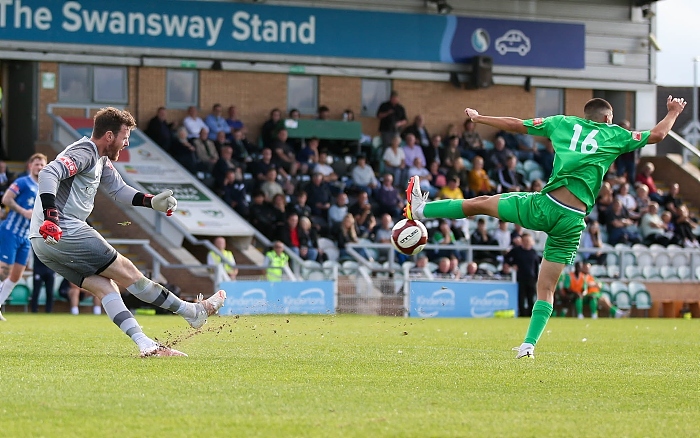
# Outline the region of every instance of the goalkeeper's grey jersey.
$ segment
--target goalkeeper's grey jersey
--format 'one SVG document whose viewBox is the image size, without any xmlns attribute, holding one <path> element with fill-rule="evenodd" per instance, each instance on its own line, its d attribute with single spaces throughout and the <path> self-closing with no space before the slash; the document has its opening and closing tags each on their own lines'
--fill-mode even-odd
<svg viewBox="0 0 700 438">
<path fill-rule="evenodd" d="M 86 137 L 68 146 L 53 161 L 43 168 L 39 175 L 39 190 L 34 205 L 29 238 L 40 237 L 39 229 L 44 220 L 43 208 L 40 195 L 44 193 L 53 193 L 56 197 L 55 203 L 59 213 L 59 224 L 64 234 L 68 234 L 87 226 L 86 220 L 94 208 L 94 199 L 98 188 L 100 184 L 112 198 L 122 203 L 130 204 L 137 190 L 127 185 L 113 166 L 109 158 L 104 156 L 100 157 L 96 145 Z"/>
</svg>

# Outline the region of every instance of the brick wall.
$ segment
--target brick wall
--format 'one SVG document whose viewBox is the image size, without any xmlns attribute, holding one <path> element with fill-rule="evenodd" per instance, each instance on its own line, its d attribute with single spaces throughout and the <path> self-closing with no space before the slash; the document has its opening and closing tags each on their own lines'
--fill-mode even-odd
<svg viewBox="0 0 700 438">
<path fill-rule="evenodd" d="M 487 89 L 473 90 L 456 89 L 448 82 L 432 82 L 398 79 L 393 81 L 393 86 L 400 94 L 400 100 L 405 107 L 410 122 L 418 114 L 423 115 L 428 129 L 431 133 L 446 134 L 451 125 L 460 133 L 465 119 L 463 109 L 469 105 L 484 114 L 529 118 L 534 116 L 535 106 L 535 91 L 528 92 L 521 86 L 496 85 Z M 261 126 L 268 117 L 271 109 L 277 107 L 286 113 L 287 74 L 227 71 L 199 70 L 199 101 L 200 115 L 205 118 L 214 103 L 220 103 L 226 109 L 232 104 L 237 106 L 240 116 L 249 129 L 249 138 L 256 142 Z M 160 106 L 165 106 L 166 69 L 150 67 L 129 67 L 129 103 L 127 107 L 135 116 L 140 127 L 144 128 Z M 352 109 L 363 126 L 363 132 L 369 135 L 377 135 L 378 120 L 373 116 L 361 117 L 361 78 L 349 77 L 319 76 L 319 103 L 330 107 L 332 119 L 340 119 L 345 108 Z M 40 96 L 39 139 L 43 141 L 50 139 L 51 131 L 51 120 L 43 111 L 48 103 L 57 101 L 57 90 L 42 90 Z M 592 97 L 592 90 L 568 89 L 565 94 L 565 113 L 581 115 L 583 104 Z M 185 109 L 168 109 L 168 120 L 180 124 L 186 113 Z M 41 62 L 40 72 L 57 72 L 59 66 L 55 63 Z M 82 116 L 82 110 L 56 110 L 57 115 Z M 480 125 L 477 129 L 487 138 L 492 138 L 494 130 Z"/>
</svg>

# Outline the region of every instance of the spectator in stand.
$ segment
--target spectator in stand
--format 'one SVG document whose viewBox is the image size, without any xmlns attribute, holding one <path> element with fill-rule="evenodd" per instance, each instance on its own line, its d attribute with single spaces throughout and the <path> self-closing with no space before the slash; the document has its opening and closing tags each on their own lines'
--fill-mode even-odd
<svg viewBox="0 0 700 438">
<path fill-rule="evenodd" d="M 629 214 L 619 199 L 615 199 L 607 213 L 606 223 L 608 228 L 608 243 L 614 246 L 619 243 L 630 244 L 628 245 L 639 243 L 641 242 L 639 235 L 632 227 L 634 225 L 634 221 L 629 218 Z"/>
<path fill-rule="evenodd" d="M 614 200 L 614 193 L 609 182 L 603 182 L 596 201 L 594 212 L 591 216 L 595 219 L 602 225 L 607 225 L 607 221 L 608 213 Z"/>
<path fill-rule="evenodd" d="M 484 218 L 480 217 L 477 221 L 477 229 L 471 234 L 470 239 L 471 245 L 498 245 L 498 241 L 488 232 Z M 496 259 L 497 254 L 491 251 L 485 251 L 475 251 L 473 257 L 476 260 Z"/>
<path fill-rule="evenodd" d="M 391 243 L 392 230 L 393 224 L 394 226 L 392 217 L 388 214 L 384 214 L 381 218 L 381 223 L 375 227 L 372 233 L 374 237 L 373 241 L 377 243 Z"/>
<path fill-rule="evenodd" d="M 222 186 L 221 196 L 224 201 L 228 205 L 244 218 L 249 216 L 249 206 L 246 197 L 246 187 L 240 167 L 235 169 L 228 169 Z"/>
<path fill-rule="evenodd" d="M 453 253 L 448 257 L 450 261 L 450 268 L 451 272 L 455 275 L 455 279 L 459 279 L 461 277 L 461 273 L 459 267 L 460 259 Z"/>
<path fill-rule="evenodd" d="M 415 115 L 413 124 L 408 126 L 404 129 L 403 134 L 405 139 L 407 134 L 411 134 L 415 136 L 416 141 L 421 148 L 427 148 L 430 146 L 431 138 L 426 128 L 425 128 L 423 116 L 419 115 Z"/>
<path fill-rule="evenodd" d="M 353 110 L 348 108 L 348 109 L 345 110 L 342 115 L 342 121 L 355 121 L 355 115 Z"/>
<path fill-rule="evenodd" d="M 533 306 L 536 299 L 537 279 L 541 258 L 533 248 L 534 240 L 530 234 L 524 233 L 522 236 L 522 245 L 519 247 L 515 247 L 505 255 L 505 263 L 516 269 L 517 273 L 518 290 L 519 316 L 531 316 Z"/>
<path fill-rule="evenodd" d="M 492 276 L 489 272 L 483 269 L 479 268 L 477 263 L 472 261 L 472 262 L 467 263 L 466 268 L 466 274 L 464 277 L 465 280 L 473 280 L 488 279 Z"/>
<path fill-rule="evenodd" d="M 223 188 L 226 175 L 229 170 L 235 170 L 239 166 L 233 159 L 233 150 L 231 146 L 223 146 L 220 151 L 220 157 L 215 164 L 212 172 L 215 182 L 215 189 L 220 192 Z"/>
<path fill-rule="evenodd" d="M 346 259 L 350 257 L 345 246 L 349 243 L 359 243 L 355 221 L 354 218 L 351 214 L 347 214 L 341 223 L 341 225 L 336 229 L 335 236 L 340 255 L 339 259 Z M 360 248 L 358 248 L 358 252 L 366 258 L 366 253 Z"/>
<path fill-rule="evenodd" d="M 281 185 L 277 181 L 277 173 L 275 168 L 270 168 L 267 173 L 265 181 L 261 184 L 260 189 L 263 193 L 266 201 L 270 202 L 278 195 L 284 196 L 284 190 Z"/>
<path fill-rule="evenodd" d="M 431 137 L 429 145 L 427 147 L 423 147 L 424 156 L 426 160 L 426 167 L 430 167 L 433 162 L 437 162 L 439 168 L 441 163 L 442 143 L 442 137 L 438 134 L 436 134 Z"/>
<path fill-rule="evenodd" d="M 621 202 L 624 208 L 630 213 L 631 213 L 637 209 L 637 203 L 635 197 L 629 193 L 629 185 L 626 183 L 620 185 L 618 193 L 614 198 L 617 199 Z"/>
<path fill-rule="evenodd" d="M 434 279 L 448 279 L 452 280 L 457 278 L 454 273 L 451 269 L 450 260 L 448 257 L 441 257 L 438 261 L 438 266 L 436 270 L 432 272 Z"/>
<path fill-rule="evenodd" d="M 386 173 L 382 181 L 382 184 L 376 192 L 376 197 L 379 205 L 377 209 L 377 214 L 383 214 L 388 213 L 394 218 L 401 216 L 401 211 L 403 207 L 403 201 L 397 190 L 393 185 L 393 177 L 390 173 Z"/>
<path fill-rule="evenodd" d="M 405 108 L 399 102 L 399 96 L 397 91 L 392 90 L 389 101 L 383 102 L 379 107 L 377 111 L 377 117 L 379 120 L 379 129 L 383 147 L 388 148 L 392 143 L 394 138 L 404 127 L 407 123 Z"/>
<path fill-rule="evenodd" d="M 252 193 L 252 202 L 250 206 L 250 212 L 248 220 L 254 227 L 265 235 L 269 239 L 274 238 L 274 228 L 276 217 L 276 215 L 271 206 L 265 199 L 263 192 L 258 190 Z"/>
<path fill-rule="evenodd" d="M 680 188 L 678 182 L 671 185 L 668 193 L 663 197 L 663 204 L 666 210 L 670 211 L 675 219 L 680 213 L 679 208 L 683 203 L 679 196 Z"/>
<path fill-rule="evenodd" d="M 281 173 L 285 178 L 289 176 L 295 176 L 297 172 L 299 165 L 296 160 L 294 151 L 291 146 L 287 143 L 288 135 L 286 128 L 282 128 L 277 132 L 277 136 L 272 148 L 273 152 L 273 162 L 278 169 L 280 169 Z"/>
<path fill-rule="evenodd" d="M 462 134 L 462 139 L 463 145 L 462 156 L 470 161 L 471 161 L 477 156 L 485 157 L 486 153 L 481 135 L 476 130 L 476 124 L 469 118 L 464 121 L 464 130 Z"/>
<path fill-rule="evenodd" d="M 379 182 L 376 177 L 373 169 L 367 165 L 366 158 L 363 154 L 357 157 L 357 164 L 353 169 L 351 174 L 352 182 L 352 186 L 370 195 L 372 194 L 375 189 L 379 186 Z"/>
<path fill-rule="evenodd" d="M 261 155 L 261 159 L 253 163 L 253 174 L 258 185 L 266 181 L 266 176 L 269 170 L 276 167 L 272 160 L 272 150 L 269 148 L 263 148 Z"/>
<path fill-rule="evenodd" d="M 279 241 L 274 241 L 272 249 L 265 254 L 265 258 L 263 266 L 267 268 L 267 280 L 273 282 L 281 281 L 284 277 L 285 269 L 289 267 L 289 256 L 284 251 L 284 244 Z"/>
<path fill-rule="evenodd" d="M 208 131 L 206 127 L 200 131 L 199 138 L 194 139 L 192 143 L 195 148 L 195 152 L 197 157 L 197 170 L 199 171 L 211 173 L 216 162 L 218 161 L 219 157 L 214 141 L 208 138 Z"/>
<path fill-rule="evenodd" d="M 438 230 L 433 234 L 432 241 L 433 244 L 442 245 L 453 245 L 456 241 L 455 235 L 450 226 L 450 222 L 442 218 L 439 223 Z M 434 249 L 433 258 L 439 258 L 443 257 L 447 258 L 455 250 L 445 249 Z"/>
<path fill-rule="evenodd" d="M 301 116 L 299 110 L 295 108 L 293 108 L 289 110 L 288 117 L 290 119 L 297 121 L 299 120 Z"/>
<path fill-rule="evenodd" d="M 494 145 L 494 149 L 490 150 L 485 161 L 485 166 L 488 171 L 501 169 L 507 167 L 507 161 L 509 157 L 514 156 L 513 151 L 507 148 L 506 147 L 505 139 L 500 136 L 495 138 Z"/>
<path fill-rule="evenodd" d="M 544 149 L 540 150 L 538 149 L 535 153 L 534 160 L 542 167 L 544 180 L 548 181 L 550 177 L 553 170 L 554 156 L 555 156 L 554 151 L 553 145 L 550 139 L 544 138 L 542 142 Z"/>
<path fill-rule="evenodd" d="M 415 265 L 409 269 L 409 277 L 412 279 L 424 278 L 424 279 L 428 278 L 432 275 L 428 269 L 428 257 L 424 252 L 420 252 L 416 257 Z"/>
<path fill-rule="evenodd" d="M 694 229 L 699 225 L 690 218 L 688 209 L 685 204 L 681 204 L 678 208 L 678 216 L 675 221 L 675 228 L 676 240 L 681 243 L 684 248 L 700 248 L 700 246 L 697 237 L 694 233 Z"/>
<path fill-rule="evenodd" d="M 619 176 L 625 176 L 627 181 L 631 182 L 635 181 L 635 173 L 638 161 L 639 161 L 639 148 L 630 152 L 625 153 L 619 156 L 615 161 L 617 170 Z M 631 124 L 629 120 L 624 120 L 618 125 L 627 130 L 631 130 Z"/>
<path fill-rule="evenodd" d="M 340 225 L 340 224 L 348 213 L 348 198 L 346 194 L 341 192 L 341 193 L 337 195 L 335 204 L 330 207 L 328 211 L 328 223 L 331 228 L 332 229 Z"/>
<path fill-rule="evenodd" d="M 450 136 L 447 141 L 447 143 L 443 151 L 441 159 L 441 168 L 446 172 L 453 168 L 456 160 L 461 157 L 461 154 L 459 146 L 459 136 Z"/>
<path fill-rule="evenodd" d="M 500 189 L 501 193 L 516 192 L 526 191 L 528 185 L 525 183 L 523 175 L 516 171 L 517 164 L 517 160 L 515 156 L 509 156 L 506 162 L 506 167 L 499 170 L 498 174 Z"/>
<path fill-rule="evenodd" d="M 421 189 L 429 193 L 429 197 L 433 197 L 437 194 L 438 190 L 433 187 L 431 183 L 432 176 L 429 170 L 424 167 L 422 160 L 418 157 L 416 157 L 412 166 L 409 167 L 407 173 L 407 177 L 418 176 L 420 177 L 420 183 Z"/>
<path fill-rule="evenodd" d="M 333 168 L 328 163 L 328 153 L 324 150 L 320 150 L 318 157 L 318 162 L 313 169 L 314 173 L 321 173 L 325 182 L 332 183 L 338 180 L 338 176 L 335 172 Z"/>
<path fill-rule="evenodd" d="M 359 228 L 368 228 L 369 218 L 373 216 L 372 213 L 372 205 L 369 200 L 369 196 L 367 192 L 362 191 L 358 193 L 356 202 L 349 207 L 348 212 L 352 214 L 355 218 L 356 223 Z"/>
<path fill-rule="evenodd" d="M 649 190 L 647 186 L 641 183 L 636 183 L 635 188 L 636 195 L 635 198 L 637 209 L 636 207 L 636 212 L 640 217 L 645 214 L 648 210 L 649 205 L 652 201 L 649 197 Z"/>
<path fill-rule="evenodd" d="M 383 155 L 384 166 L 384 170 L 392 175 L 394 182 L 400 186 L 406 182 L 407 178 L 406 174 L 407 170 L 405 159 L 405 151 L 400 147 L 401 139 L 397 134 L 392 139 L 389 147 L 386 148 Z"/>
<path fill-rule="evenodd" d="M 69 301 L 70 309 L 70 313 L 73 315 L 79 315 L 79 303 L 89 295 L 89 292 L 70 282 L 66 279 L 64 279 L 59 287 L 58 294 Z M 98 315 L 102 314 L 101 302 L 99 298 L 93 295 L 93 314 Z"/>
<path fill-rule="evenodd" d="M 287 216 L 286 211 L 286 201 L 285 196 L 281 194 L 278 194 L 273 197 L 272 204 L 272 209 L 275 215 L 275 220 L 274 225 L 275 231 L 285 226 Z"/>
<path fill-rule="evenodd" d="M 307 217 L 299 217 L 299 224 L 298 233 L 301 246 L 300 245 L 299 256 L 306 260 L 320 261 L 318 256 L 323 256 L 323 252 L 318 247 L 316 231 L 312 226 L 311 220 Z"/>
<path fill-rule="evenodd" d="M 330 116 L 330 111 L 329 107 L 325 105 L 322 105 L 318 107 L 317 112 L 317 120 L 323 120 L 321 121 L 329 120 Z"/>
<path fill-rule="evenodd" d="M 649 197 L 654 201 L 660 204 L 664 203 L 662 194 L 658 191 L 653 178 L 652 175 L 655 169 L 654 165 L 650 162 L 645 162 L 641 167 L 639 172 L 636 177 L 636 181 L 644 184 L 648 187 L 649 191 Z"/>
<path fill-rule="evenodd" d="M 602 248 L 603 246 L 602 237 L 599 225 L 597 221 L 589 221 L 587 229 L 583 232 L 580 248 Z M 599 251 L 594 253 L 581 253 L 582 257 L 587 261 L 591 261 L 597 264 L 603 265 L 606 263 L 607 253 Z"/>
<path fill-rule="evenodd" d="M 639 229 L 645 245 L 658 244 L 665 246 L 667 246 L 672 243 L 672 239 L 666 236 L 667 228 L 664 222 L 658 212 L 658 204 L 654 202 L 650 202 L 648 209 L 648 212 L 642 216 L 639 227 Z"/>
<path fill-rule="evenodd" d="M 377 226 L 377 221 L 375 215 L 370 215 L 367 220 L 364 224 L 360 224 L 356 222 L 356 227 L 358 234 L 358 238 L 362 239 L 366 239 L 373 240 L 374 238 L 373 232 Z"/>
<path fill-rule="evenodd" d="M 305 191 L 302 190 L 296 193 L 295 201 L 288 204 L 287 207 L 287 214 L 295 213 L 301 218 L 305 217 L 310 219 L 312 217 L 312 213 L 311 209 L 307 204 L 308 197 Z"/>
<path fill-rule="evenodd" d="M 438 199 L 464 199 L 464 195 L 460 187 L 460 182 L 459 178 L 455 176 L 447 177 L 447 185 L 441 188 L 436 197 Z"/>
<path fill-rule="evenodd" d="M 229 146 L 231 146 L 231 143 L 228 138 L 226 133 L 225 133 L 221 131 L 219 132 L 218 132 L 215 140 L 214 141 L 216 147 L 218 152 L 220 153 L 222 147 Z"/>
<path fill-rule="evenodd" d="M 281 119 L 281 112 L 278 108 L 274 108 L 270 113 L 269 119 L 262 125 L 261 130 L 261 135 L 263 147 L 272 148 L 277 138 L 276 133 L 277 126 Z"/>
<path fill-rule="evenodd" d="M 206 117 L 204 121 L 207 126 L 209 130 L 209 140 L 216 140 L 219 132 L 223 132 L 225 136 L 230 135 L 231 131 L 230 127 L 222 115 L 222 106 L 217 103 L 212 106 L 212 112 Z"/>
<path fill-rule="evenodd" d="M 680 243 L 677 238 L 675 231 L 676 230 L 676 226 L 673 220 L 673 214 L 669 211 L 664 211 L 661 215 L 662 220 L 666 231 L 665 231 L 664 235 L 669 238 L 671 244 L 678 244 Z"/>
<path fill-rule="evenodd" d="M 315 166 L 319 161 L 319 139 L 316 137 L 312 137 L 306 141 L 306 146 L 296 154 L 296 158 L 299 164 L 299 174 L 306 175 L 311 170 L 313 170 Z"/>
<path fill-rule="evenodd" d="M 469 187 L 469 172 L 466 168 L 464 162 L 464 158 L 458 157 L 455 161 L 452 169 L 448 171 L 447 178 L 456 177 L 459 181 L 459 187 L 461 190 L 465 199 L 474 197 L 474 195 L 471 191 Z"/>
<path fill-rule="evenodd" d="M 311 208 L 312 214 L 324 218 L 323 222 L 325 223 L 325 218 L 327 217 L 328 211 L 331 206 L 332 195 L 328 183 L 324 182 L 322 173 L 314 172 L 311 181 L 306 188 L 306 192 L 308 195 L 308 202 Z"/>
<path fill-rule="evenodd" d="M 534 160 L 535 156 L 537 152 L 537 145 L 533 137 L 527 134 L 515 134 L 516 142 L 517 140 L 518 148 L 514 152 L 517 158 L 522 162 L 529 160 Z"/>
<path fill-rule="evenodd" d="M 244 136 L 246 129 L 243 122 L 240 120 L 237 109 L 236 105 L 232 105 L 228 107 L 227 112 L 228 116 L 225 120 L 230 129 L 231 134 L 236 130 L 240 130 Z M 233 136 L 231 136 L 229 140 L 233 141 Z"/>
<path fill-rule="evenodd" d="M 628 181 L 624 175 L 618 175 L 615 162 L 613 162 L 610 166 L 604 177 L 604 182 L 609 182 L 614 191 L 618 190 L 620 185 L 625 183 Z"/>
<path fill-rule="evenodd" d="M 230 145 L 233 149 L 233 159 L 241 165 L 244 169 L 247 168 L 247 164 L 252 162 L 253 160 L 252 154 L 256 153 L 256 148 L 245 138 L 242 130 L 238 129 L 234 129 L 232 132 L 232 140 Z"/>
<path fill-rule="evenodd" d="M 471 171 L 469 171 L 468 184 L 471 192 L 476 196 L 487 195 L 491 195 L 495 193 L 495 188 L 492 184 L 486 172 L 483 167 L 484 161 L 482 157 L 476 156 L 473 161 L 473 167 Z"/>
<path fill-rule="evenodd" d="M 432 187 L 435 191 L 438 191 L 447 184 L 446 174 L 440 170 L 438 161 L 433 161 L 429 166 L 428 170 L 429 170 L 431 177 L 430 183 Z M 431 194 L 433 191 L 431 189 Z"/>
<path fill-rule="evenodd" d="M 203 129 L 207 129 L 207 134 L 209 130 L 206 124 L 198 115 L 198 109 L 194 106 L 189 106 L 187 112 L 187 116 L 183 120 L 183 125 L 187 130 L 187 135 L 188 139 L 192 140 L 196 139 L 200 137 L 200 133 Z"/>
<path fill-rule="evenodd" d="M 178 129 L 177 134 L 172 144 L 171 152 L 176 160 L 191 173 L 195 174 L 197 170 L 197 163 L 198 161 L 196 153 L 196 148 L 188 138 L 188 130 L 183 126 Z"/>
<path fill-rule="evenodd" d="M 173 123 L 166 120 L 166 107 L 159 107 L 155 116 L 150 120 L 144 133 L 149 137 L 165 151 L 170 152 L 173 140 Z"/>
<path fill-rule="evenodd" d="M 231 280 L 235 280 L 239 270 L 236 267 L 236 262 L 232 251 L 226 249 L 226 239 L 221 236 L 214 238 L 213 244 L 223 256 L 223 258 L 218 254 L 212 250 L 207 255 L 207 266 L 213 266 L 222 265 L 224 270 Z"/>
<path fill-rule="evenodd" d="M 405 167 L 407 168 L 413 165 L 416 158 L 419 158 L 425 166 L 426 160 L 422 149 L 416 142 L 416 137 L 411 133 L 405 134 L 405 144 L 402 148 L 404 153 Z"/>
<path fill-rule="evenodd" d="M 493 237 L 496 241 L 499 247 L 508 248 L 511 244 L 511 233 L 508 229 L 508 223 L 504 221 L 499 219 L 498 223 L 498 227 L 493 233 Z"/>
<path fill-rule="evenodd" d="M 542 180 L 538 178 L 539 179 L 536 179 L 531 182 L 530 191 L 533 192 L 541 192 L 544 186 L 544 184 Z"/>
<path fill-rule="evenodd" d="M 295 253 L 305 260 L 309 260 L 316 261 L 318 256 L 318 252 L 315 248 L 310 236 L 311 230 L 309 218 L 303 218 L 309 222 L 309 230 L 304 230 L 300 224 L 300 217 L 295 213 L 291 213 L 287 218 L 285 226 L 280 229 L 280 234 L 278 238 L 281 241 Z"/>
</svg>

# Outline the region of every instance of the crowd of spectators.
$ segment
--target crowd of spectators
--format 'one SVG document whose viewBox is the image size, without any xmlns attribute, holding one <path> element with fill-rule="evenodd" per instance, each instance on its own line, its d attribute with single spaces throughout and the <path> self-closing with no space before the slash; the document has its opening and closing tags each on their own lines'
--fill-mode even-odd
<svg viewBox="0 0 700 438">
<path fill-rule="evenodd" d="M 389 241 L 391 226 L 400 219 L 405 202 L 404 190 L 409 176 L 420 175 L 422 188 L 433 199 L 460 199 L 506 192 L 541 190 L 553 170 L 554 150 L 549 139 L 499 132 L 485 140 L 468 118 L 461 127 L 451 125 L 444 135 L 428 133 L 423 116 L 417 114 L 410 125 L 398 94 L 393 92 L 389 101 L 382 103 L 377 112 L 380 144 L 370 148 L 370 153 L 351 157 L 330 155 L 318 138 L 290 139 L 283 122 L 284 118 L 299 119 L 299 111 L 292 109 L 286 116 L 280 109 L 274 108 L 253 141 L 235 106 L 229 106 L 226 119 L 221 104 L 215 104 L 203 120 L 192 106 L 178 127 L 167 121 L 166 110 L 162 107 L 148 125 L 147 134 L 220 195 L 224 201 L 272 241 L 278 239 L 306 260 L 324 261 L 325 256 L 317 241 L 321 236 L 336 242 L 341 259 L 348 257 L 345 245 L 366 239 L 384 244 Z M 643 164 L 635 176 L 636 167 L 627 162 L 638 158 L 624 156 L 609 170 L 583 238 L 582 247 L 601 247 L 603 243 L 677 244 L 697 248 L 698 242 L 693 230 L 696 226 L 679 197 L 679 188 L 676 183 L 663 195 L 654 184 L 652 163 Z M 519 246 L 520 228 L 505 223 L 489 230 L 481 220 L 473 230 L 467 220 L 448 220 L 429 224 L 430 242 L 442 245 L 458 242 L 505 247 Z M 502 264 L 504 253 L 497 251 L 475 251 L 473 260 L 466 260 L 466 253 L 447 249 L 425 252 L 432 262 L 454 255 L 461 262 L 490 262 Z M 330 109 L 323 105 L 318 108 L 317 120 L 329 120 Z M 603 252 L 588 254 L 591 259 L 604 262 Z M 342 120 L 355 120 L 352 110 L 345 110 Z"/>
</svg>

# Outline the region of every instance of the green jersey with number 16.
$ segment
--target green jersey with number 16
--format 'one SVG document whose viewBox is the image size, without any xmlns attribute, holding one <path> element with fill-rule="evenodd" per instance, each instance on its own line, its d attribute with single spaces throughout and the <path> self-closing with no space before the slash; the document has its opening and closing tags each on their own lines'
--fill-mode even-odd
<svg viewBox="0 0 700 438">
<path fill-rule="evenodd" d="M 558 115 L 544 118 L 537 118 L 523 121 L 529 134 L 549 138 L 552 142 L 555 153 L 552 175 L 541 193 L 550 192 L 560 187 L 565 187 L 586 205 L 587 214 L 591 211 L 605 175 L 611 165 L 618 156 L 642 147 L 647 143 L 651 131 L 629 131 L 619 126 L 596 122 L 573 116 Z"/>
</svg>

